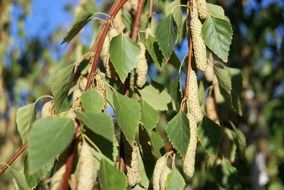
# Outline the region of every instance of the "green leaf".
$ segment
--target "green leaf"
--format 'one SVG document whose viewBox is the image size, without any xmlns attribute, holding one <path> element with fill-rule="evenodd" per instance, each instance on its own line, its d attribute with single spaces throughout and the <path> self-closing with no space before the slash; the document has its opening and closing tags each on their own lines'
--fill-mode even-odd
<svg viewBox="0 0 284 190">
<path fill-rule="evenodd" d="M 169 93 L 172 98 L 173 109 L 175 110 L 179 110 L 181 101 L 182 101 L 182 91 L 180 83 L 180 76 L 178 75 L 174 81 L 173 79 L 173 82 L 168 85 L 167 88 Z"/>
<path fill-rule="evenodd" d="M 172 170 L 169 174 L 166 181 L 166 189 L 171 190 L 173 189 L 178 190 L 184 190 L 185 188 L 186 183 L 185 182 L 183 177 L 177 169 L 176 168 Z"/>
<path fill-rule="evenodd" d="M 223 64 L 218 63 L 214 65 L 214 69 L 216 76 L 218 80 L 219 85 L 221 94 L 224 96 L 225 100 L 228 104 L 230 108 L 233 108 L 232 103 L 232 85 L 231 76 L 229 72 Z"/>
<path fill-rule="evenodd" d="M 150 33 L 149 36 L 146 42 L 146 47 L 154 63 L 160 68 L 164 62 L 164 57 L 161 50 L 160 49 L 157 41 L 155 37 L 153 37 Z"/>
<path fill-rule="evenodd" d="M 104 113 L 94 114 L 96 113 L 84 112 L 76 112 L 76 116 L 91 130 L 95 133 L 99 135 L 112 142 L 113 140 L 114 133 L 114 129 L 112 119 L 110 116 Z"/>
<path fill-rule="evenodd" d="M 210 16 L 224 20 L 228 19 L 227 18 L 225 15 L 224 9 L 220 6 L 214 4 L 208 3 L 207 4 L 207 9 L 208 13 Z"/>
<path fill-rule="evenodd" d="M 242 77 L 242 73 L 240 69 L 226 67 L 231 76 L 232 86 L 232 105 L 235 111 L 240 115 L 244 114 L 242 112 L 241 97 L 241 93 L 243 88 L 243 84 L 242 83 L 243 81 Z"/>
<path fill-rule="evenodd" d="M 203 119 L 199 125 L 197 133 L 198 133 L 198 138 L 202 146 L 208 154 L 214 156 L 214 155 L 217 156 L 219 149 L 221 138 L 221 129 L 219 125 L 218 125 L 213 121 L 208 118 L 209 117 L 204 116 Z"/>
<path fill-rule="evenodd" d="M 19 171 L 15 170 L 13 167 L 9 166 L 9 170 L 8 170 L 10 175 L 12 175 L 15 180 L 15 181 L 18 186 L 20 190 L 31 190 L 31 187 L 30 189 L 25 178 L 25 176 L 23 170 Z"/>
<path fill-rule="evenodd" d="M 209 16 L 208 16 L 203 24 L 202 31 L 202 35 L 206 45 L 207 45 L 210 50 L 214 52 L 217 56 L 225 62 L 227 62 L 229 53 L 230 46 L 232 39 L 233 31 L 231 25 L 229 21 Z"/>
<path fill-rule="evenodd" d="M 165 91 L 164 91 L 161 93 L 151 85 L 149 85 L 138 91 L 141 95 L 143 100 L 153 107 L 153 108 L 157 110 L 161 110 L 163 111 L 168 109 L 168 108 L 167 104 L 171 102 L 172 100 L 169 94 Z"/>
<path fill-rule="evenodd" d="M 181 156 L 185 156 L 187 149 L 189 141 L 190 132 L 189 131 L 189 123 L 188 119 L 184 113 L 180 111 L 176 115 L 168 124 L 167 129 L 166 127 L 167 135 L 171 143 L 177 151 Z"/>
<path fill-rule="evenodd" d="M 16 119 L 17 127 L 21 137 L 23 143 L 27 141 L 28 135 L 32 127 L 32 124 L 36 117 L 35 103 L 31 103 L 33 104 L 29 104 L 18 109 L 16 115 Z"/>
<path fill-rule="evenodd" d="M 134 42 L 127 36 L 125 34 L 121 34 L 111 39 L 109 52 L 110 54 L 110 59 L 121 81 L 124 82 L 128 74 L 129 73 L 135 68 L 138 62 L 138 57 L 140 50 L 139 46 Z"/>
<path fill-rule="evenodd" d="M 40 181 L 45 179 L 50 176 L 51 172 L 52 172 L 52 168 L 54 164 L 54 160 L 52 160 L 42 168 L 36 172 L 35 172 L 32 174 L 30 174 L 29 169 L 28 159 L 25 159 L 24 164 L 24 174 L 28 185 L 31 189 L 35 189 L 38 184 Z"/>
<path fill-rule="evenodd" d="M 141 109 L 139 103 L 135 100 L 117 93 L 114 93 L 113 96 L 116 116 L 119 126 L 124 134 L 129 144 L 133 144 L 135 138 L 135 134 L 138 129 L 139 123 L 141 116 Z"/>
<path fill-rule="evenodd" d="M 155 33 L 159 46 L 162 51 L 165 58 L 167 60 L 169 59 L 173 51 L 177 37 L 177 26 L 174 20 L 174 18 L 172 14 L 170 14 L 170 15 L 163 19 L 158 25 Z"/>
<path fill-rule="evenodd" d="M 243 135 L 242 131 L 237 128 L 233 125 L 232 125 L 234 132 L 235 139 L 239 149 L 241 153 L 245 153 L 246 143 L 246 138 L 244 134 Z"/>
<path fill-rule="evenodd" d="M 235 167 L 227 160 L 223 159 L 221 163 L 216 167 L 214 171 L 216 179 L 220 186 L 226 189 L 233 189 L 231 188 L 230 188 L 234 183 L 236 181 L 237 171 Z"/>
<path fill-rule="evenodd" d="M 142 100 L 140 100 L 141 110 L 141 121 L 144 127 L 151 130 L 155 127 L 158 122 L 159 118 L 159 114 L 154 108 L 144 101 Z"/>
<path fill-rule="evenodd" d="M 99 113 L 103 110 L 104 106 L 104 102 L 103 98 L 98 92 L 98 91 L 93 88 L 91 88 L 84 92 L 83 92 L 80 98 L 81 100 L 82 106 L 86 112 Z"/>
<path fill-rule="evenodd" d="M 66 42 L 69 43 L 80 31 L 86 24 L 90 21 L 93 14 L 93 13 L 88 12 L 84 10 L 80 10 L 76 16 L 74 21 L 73 22 L 71 29 L 69 29 L 67 33 L 63 39 L 61 43 L 62 44 Z"/>
<path fill-rule="evenodd" d="M 105 190 L 126 190 L 127 186 L 127 182 L 126 177 L 123 173 L 119 171 L 112 165 L 107 161 L 104 159 L 101 160 L 99 175 L 100 189 Z"/>
<path fill-rule="evenodd" d="M 67 96 L 70 89 L 75 82 L 74 65 L 71 64 L 63 68 L 56 71 L 51 77 L 51 91 L 54 97 L 54 104 L 56 111 L 59 111 L 62 105 L 62 104 Z"/>
<path fill-rule="evenodd" d="M 29 168 L 31 173 L 35 172 L 44 167 L 48 163 L 55 158 L 61 153 L 65 150 L 72 140 L 73 139 L 74 123 L 71 119 L 63 118 L 42 118 L 34 122 L 33 127 L 30 133 L 29 139 L 28 154 L 28 160 L 30 168 Z"/>
<path fill-rule="evenodd" d="M 163 154 L 164 148 L 164 144 L 163 140 L 159 134 L 157 133 L 159 132 L 147 130 L 147 132 L 150 138 L 153 149 L 153 155 L 157 158 L 161 157 Z"/>
<path fill-rule="evenodd" d="M 172 14 L 175 22 L 177 26 L 178 32 L 178 36 L 182 35 L 183 29 L 182 15 L 182 11 L 180 6 L 181 4 L 180 0 L 174 0 L 173 2 L 169 3 L 166 4 L 165 9 L 166 16 L 170 15 L 171 14 Z"/>
</svg>

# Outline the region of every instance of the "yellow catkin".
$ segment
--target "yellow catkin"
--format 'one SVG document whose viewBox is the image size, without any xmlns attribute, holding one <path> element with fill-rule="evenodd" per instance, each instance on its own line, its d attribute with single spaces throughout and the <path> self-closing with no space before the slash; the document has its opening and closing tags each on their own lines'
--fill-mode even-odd
<svg viewBox="0 0 284 190">
<path fill-rule="evenodd" d="M 109 61 L 110 59 L 109 49 L 110 47 L 110 41 L 111 41 L 113 37 L 117 36 L 119 33 L 115 28 L 111 28 L 106 36 L 103 46 L 102 45 L 101 57 L 103 61 L 104 66 L 106 70 L 106 74 L 108 78 L 113 78 L 115 73 L 112 66 L 111 66 Z"/>
<path fill-rule="evenodd" d="M 129 149 L 125 151 L 126 157 L 126 166 L 128 182 L 129 186 L 133 187 L 134 186 L 140 182 L 139 164 L 138 156 L 139 152 L 138 146 L 137 145 L 133 145 L 132 148 L 129 144 Z"/>
<path fill-rule="evenodd" d="M 193 115 L 189 113 L 188 112 L 187 116 L 189 120 L 190 134 L 190 140 L 186 153 L 183 163 L 183 168 L 184 172 L 187 176 L 192 177 L 194 173 L 195 169 L 195 160 L 197 141 L 197 124 Z"/>
<path fill-rule="evenodd" d="M 118 32 L 122 33 L 126 27 L 123 21 L 123 17 L 121 9 L 117 14 L 113 20 L 113 26 Z"/>
<path fill-rule="evenodd" d="M 63 165 L 52 177 L 51 179 L 50 177 L 50 190 L 56 190 L 60 189 L 60 185 L 61 185 L 64 174 L 66 169 L 66 165 Z"/>
<path fill-rule="evenodd" d="M 78 185 L 78 190 L 92 190 L 96 180 L 95 177 L 95 165 L 94 158 L 93 156 L 91 147 L 85 142 L 83 142 L 83 144 L 81 148 L 80 158 L 79 163 L 80 167 Z"/>
<path fill-rule="evenodd" d="M 171 170 L 167 165 L 162 171 L 160 179 L 160 190 L 166 190 L 166 182 L 167 178 L 171 171 Z"/>
<path fill-rule="evenodd" d="M 213 121 L 219 124 L 219 120 L 216 107 L 215 99 L 211 96 L 209 96 L 206 100 L 206 111 L 208 118 L 209 118 Z"/>
<path fill-rule="evenodd" d="M 198 6 L 197 5 L 199 17 L 202 19 L 204 19 L 208 16 L 207 5 L 206 0 L 197 0 Z"/>
<path fill-rule="evenodd" d="M 85 89 L 87 82 L 87 78 L 80 78 L 79 82 L 79 86 L 80 90 L 85 90 Z"/>
<path fill-rule="evenodd" d="M 159 158 L 156 162 L 153 174 L 153 190 L 160 190 L 160 182 L 161 174 L 164 168 L 167 167 L 167 161 L 165 156 L 163 156 Z"/>
<path fill-rule="evenodd" d="M 54 105 L 53 101 L 49 101 L 45 103 L 42 108 L 41 114 L 43 118 L 50 117 L 52 117 L 55 113 L 54 109 Z"/>
<path fill-rule="evenodd" d="M 203 115 L 201 111 L 200 102 L 199 104 L 198 86 L 196 73 L 192 70 L 191 69 L 190 76 L 188 85 L 188 93 L 187 106 L 188 112 L 192 114 L 194 118 L 197 123 L 201 121 L 203 117 Z"/>
<path fill-rule="evenodd" d="M 141 42 L 138 43 L 140 47 L 140 52 L 138 58 L 138 63 L 136 69 L 137 76 L 137 80 L 136 83 L 139 88 L 143 87 L 146 81 L 147 74 L 148 70 L 148 66 L 147 61 L 145 55 L 145 47 L 143 43 Z"/>
<path fill-rule="evenodd" d="M 215 76 L 214 69 L 214 64 L 213 63 L 209 61 L 206 69 L 204 73 L 205 77 L 207 81 L 212 82 Z"/>
<path fill-rule="evenodd" d="M 95 77 L 96 83 L 96 89 L 103 98 L 106 99 L 106 89 L 103 77 L 102 77 L 100 72 L 97 72 Z"/>
<path fill-rule="evenodd" d="M 193 49 L 196 65 L 198 69 L 198 70 L 205 71 L 207 66 L 207 60 L 206 51 L 206 47 L 201 34 L 202 28 L 202 24 L 198 17 L 198 15 L 196 1 L 193 1 L 193 4 L 191 12 L 191 16 L 190 25 L 192 37 Z"/>
</svg>

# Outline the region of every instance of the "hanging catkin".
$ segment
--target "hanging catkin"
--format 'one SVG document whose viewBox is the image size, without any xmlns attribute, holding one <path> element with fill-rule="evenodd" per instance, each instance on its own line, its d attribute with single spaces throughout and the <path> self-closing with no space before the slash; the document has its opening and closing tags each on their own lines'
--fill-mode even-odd
<svg viewBox="0 0 284 190">
<path fill-rule="evenodd" d="M 80 159 L 79 163 L 80 167 L 79 176 L 78 186 L 78 190 L 92 190 L 96 180 L 94 176 L 95 172 L 95 164 L 94 159 L 92 153 L 91 147 L 89 146 L 87 142 L 83 142 L 83 144 L 81 148 Z"/>
<path fill-rule="evenodd" d="M 139 164 L 138 156 L 139 152 L 138 146 L 136 145 L 130 146 L 129 144 L 125 146 L 125 150 L 126 166 L 128 182 L 129 186 L 133 187 L 134 186 L 140 182 Z"/>
<path fill-rule="evenodd" d="M 147 61 L 145 57 L 145 50 L 146 52 L 144 44 L 141 42 L 138 43 L 140 47 L 140 52 L 138 58 L 138 63 L 136 69 L 137 76 L 137 80 L 136 82 L 137 86 L 141 88 L 142 87 L 143 87 L 146 81 L 146 80 L 148 69 Z"/>
<path fill-rule="evenodd" d="M 160 190 L 166 190 L 166 184 L 167 178 L 171 171 L 171 169 L 167 166 L 162 170 L 160 178 Z"/>
<path fill-rule="evenodd" d="M 209 118 L 213 121 L 219 124 L 219 120 L 216 107 L 215 99 L 211 96 L 209 96 L 206 100 L 206 111 L 208 118 Z"/>
<path fill-rule="evenodd" d="M 119 33 L 115 28 L 111 28 L 106 36 L 103 46 L 102 45 L 101 57 L 103 61 L 104 66 L 106 70 L 106 74 L 108 78 L 113 78 L 115 74 L 114 69 L 111 65 L 109 61 L 110 59 L 109 49 L 110 47 L 110 41 L 111 41 L 113 37 L 117 36 Z"/>
<path fill-rule="evenodd" d="M 188 120 L 189 118 L 190 135 L 190 139 L 186 153 L 183 163 L 183 168 L 184 172 L 187 176 L 192 177 L 194 173 L 195 169 L 195 160 L 197 141 L 197 124 L 193 115 L 188 112 L 187 114 Z"/>
<path fill-rule="evenodd" d="M 41 114 L 43 118 L 47 117 L 51 117 L 55 114 L 54 109 L 54 105 L 53 101 L 49 101 L 45 103 L 42 108 Z"/>
<path fill-rule="evenodd" d="M 201 111 L 199 100 L 198 90 L 198 86 L 196 73 L 192 70 L 191 70 L 189 78 L 188 87 L 188 93 L 187 106 L 188 112 L 192 114 L 196 122 L 198 123 L 202 120 L 203 116 L 202 112 Z"/>
<path fill-rule="evenodd" d="M 96 89 L 103 98 L 106 99 L 106 90 L 104 81 L 103 77 L 102 77 L 100 72 L 98 71 L 95 76 L 96 85 Z"/>
<path fill-rule="evenodd" d="M 205 71 L 207 66 L 207 60 L 206 51 L 206 47 L 201 34 L 202 28 L 202 24 L 198 17 L 197 4 L 196 0 L 194 0 L 192 4 L 191 15 L 190 25 L 192 37 L 193 50 L 196 64 L 198 70 Z"/>
<path fill-rule="evenodd" d="M 160 190 L 160 182 L 161 174 L 164 168 L 167 167 L 167 161 L 165 156 L 163 156 L 159 158 L 156 162 L 153 174 L 153 190 Z"/>
<path fill-rule="evenodd" d="M 214 70 L 214 66 L 213 63 L 209 61 L 206 69 L 204 73 L 205 77 L 207 81 L 212 82 L 215 76 Z"/>
<path fill-rule="evenodd" d="M 205 19 L 208 15 L 207 9 L 207 5 L 206 0 L 197 0 L 198 5 L 197 5 L 199 17 L 202 19 Z"/>
</svg>

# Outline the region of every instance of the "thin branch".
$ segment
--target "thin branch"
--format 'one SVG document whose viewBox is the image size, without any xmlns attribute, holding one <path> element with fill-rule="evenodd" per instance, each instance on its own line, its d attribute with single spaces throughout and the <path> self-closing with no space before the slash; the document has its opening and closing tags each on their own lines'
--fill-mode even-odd
<svg viewBox="0 0 284 190">
<path fill-rule="evenodd" d="M 27 145 L 29 144 L 26 143 L 22 145 L 21 146 L 17 151 L 7 163 L 7 164 L 2 167 L 0 171 L 0 176 L 3 174 L 14 161 L 27 149 Z"/>
<path fill-rule="evenodd" d="M 107 21 L 103 26 L 97 42 L 95 43 L 91 49 L 92 52 L 95 52 L 95 56 L 90 61 L 92 66 L 91 70 L 88 76 L 87 83 L 85 89 L 85 90 L 89 89 L 93 82 L 95 75 L 97 66 L 104 41 L 108 31 L 111 25 L 110 19 L 107 19 Z M 110 18 L 114 18 L 119 11 L 122 7 L 127 1 L 128 0 L 118 0 L 120 1 L 116 1 L 116 2 L 111 8 L 108 15 L 109 15 Z"/>
</svg>

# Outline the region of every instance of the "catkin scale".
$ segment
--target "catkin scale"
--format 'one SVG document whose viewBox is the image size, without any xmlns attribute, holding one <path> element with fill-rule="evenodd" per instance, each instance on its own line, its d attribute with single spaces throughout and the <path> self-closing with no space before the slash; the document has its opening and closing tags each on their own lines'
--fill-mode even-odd
<svg viewBox="0 0 284 190">
<path fill-rule="evenodd" d="M 110 42 L 112 39 L 114 37 L 118 35 L 119 35 L 119 33 L 115 28 L 111 28 L 105 38 L 103 46 L 102 45 L 101 57 L 103 61 L 104 66 L 106 70 L 106 74 L 108 78 L 113 78 L 115 76 L 115 72 L 113 67 L 111 66 L 109 61 L 110 59 L 109 49 L 110 47 Z"/>
<path fill-rule="evenodd" d="M 94 178 L 95 168 L 94 159 L 91 151 L 92 151 L 90 146 L 85 142 L 83 142 L 83 144 L 81 148 L 80 158 L 79 165 L 80 163 L 79 179 L 78 186 L 78 190 L 91 190 L 93 187 L 95 183 L 95 176 Z"/>
<path fill-rule="evenodd" d="M 184 172 L 187 176 L 192 177 L 194 173 L 195 169 L 195 160 L 197 141 L 197 124 L 195 120 L 193 115 L 189 113 L 187 113 L 187 116 L 189 120 L 190 130 L 190 140 L 183 163 L 183 168 Z"/>
<path fill-rule="evenodd" d="M 136 68 L 137 78 L 136 83 L 139 88 L 143 87 L 146 81 L 147 74 L 148 70 L 148 66 L 147 61 L 145 57 L 145 47 L 143 43 L 141 42 L 138 43 L 140 47 L 140 52 L 138 58 L 138 63 Z"/>
<path fill-rule="evenodd" d="M 198 13 L 197 8 L 196 1 L 193 1 L 193 6 L 191 11 L 191 15 L 190 26 L 192 37 L 193 51 L 197 68 L 199 69 L 197 70 L 205 71 L 207 66 L 207 60 L 206 51 L 206 47 L 201 34 L 202 30 L 202 24 L 200 20 L 198 18 Z"/>
<path fill-rule="evenodd" d="M 153 190 L 160 190 L 160 180 L 161 174 L 164 168 L 167 167 L 167 161 L 165 157 L 163 156 L 161 157 L 157 160 L 154 168 L 153 177 Z"/>
<path fill-rule="evenodd" d="M 167 165 L 163 170 L 160 177 L 160 188 L 161 190 L 165 190 L 166 188 L 166 182 L 167 178 L 171 171 L 171 170 Z"/>
<path fill-rule="evenodd" d="M 42 108 L 41 114 L 43 118 L 48 117 L 52 117 L 54 114 L 54 106 L 53 101 L 49 101 L 45 103 Z"/>
<path fill-rule="evenodd" d="M 210 61 L 209 61 L 206 69 L 204 73 L 205 77 L 207 81 L 212 82 L 215 76 L 214 67 L 214 63 Z"/>
<path fill-rule="evenodd" d="M 137 145 L 129 146 L 131 145 L 126 146 L 128 145 L 125 146 L 126 150 L 125 152 L 126 162 L 126 166 L 128 182 L 129 186 L 133 187 L 134 186 L 140 182 L 139 164 L 138 156 L 139 152 L 138 146 Z"/>
<path fill-rule="evenodd" d="M 219 124 L 219 120 L 216 107 L 215 101 L 213 97 L 211 96 L 209 96 L 206 100 L 206 111 L 208 118 L 209 118 L 213 121 Z"/>
<path fill-rule="evenodd" d="M 188 87 L 188 93 L 187 106 L 188 112 L 192 114 L 194 118 L 197 123 L 201 121 L 203 117 L 203 115 L 201 111 L 198 94 L 198 86 L 196 73 L 192 70 L 191 70 L 189 78 Z"/>
<path fill-rule="evenodd" d="M 208 16 L 207 5 L 206 0 L 197 0 L 198 5 L 197 3 L 197 5 L 199 17 L 202 19 L 204 19 Z"/>
</svg>

